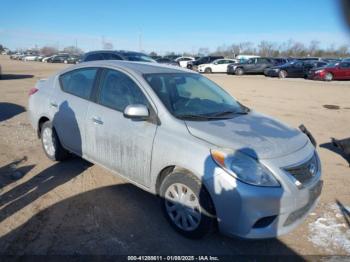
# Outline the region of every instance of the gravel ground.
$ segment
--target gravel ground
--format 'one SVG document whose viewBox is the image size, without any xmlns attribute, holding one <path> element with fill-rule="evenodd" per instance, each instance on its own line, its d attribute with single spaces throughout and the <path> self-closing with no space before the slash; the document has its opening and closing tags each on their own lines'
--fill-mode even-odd
<svg viewBox="0 0 350 262">
<path fill-rule="evenodd" d="M 259 111 L 275 117 L 295 127 L 302 123 L 311 131 L 318 143 L 318 149 L 322 161 L 324 186 L 319 205 L 301 226 L 287 235 L 276 239 L 253 241 L 233 239 L 215 233 L 201 240 L 194 241 L 183 238 L 173 231 L 162 216 L 157 199 L 100 167 L 77 158 L 61 163 L 53 163 L 45 157 L 39 141 L 28 122 L 26 112 L 28 92 L 38 79 L 45 77 L 67 66 L 62 64 L 50 64 L 31 62 L 12 61 L 6 56 L 0 56 L 0 62 L 4 76 L 0 83 L 0 254 L 146 254 L 275 254 L 279 255 L 292 254 L 301 256 L 312 255 L 350 255 L 350 170 L 348 160 L 329 143 L 332 136 L 339 139 L 350 137 L 350 82 L 343 81 L 325 82 L 296 79 L 274 79 L 261 76 L 231 76 L 220 74 L 207 76 L 224 87 L 229 92 L 244 104 Z M 328 109 L 323 105 L 329 105 L 338 109 Z"/>
</svg>

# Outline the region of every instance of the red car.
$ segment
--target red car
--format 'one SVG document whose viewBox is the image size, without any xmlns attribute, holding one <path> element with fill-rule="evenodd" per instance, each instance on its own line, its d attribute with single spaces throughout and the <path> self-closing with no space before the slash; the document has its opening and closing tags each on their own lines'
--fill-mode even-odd
<svg viewBox="0 0 350 262">
<path fill-rule="evenodd" d="M 350 80 L 350 62 L 347 62 L 343 61 L 345 62 L 340 62 L 333 64 L 328 64 L 327 66 L 310 70 L 308 76 L 310 79 L 319 80 L 331 81 L 332 80 Z"/>
</svg>

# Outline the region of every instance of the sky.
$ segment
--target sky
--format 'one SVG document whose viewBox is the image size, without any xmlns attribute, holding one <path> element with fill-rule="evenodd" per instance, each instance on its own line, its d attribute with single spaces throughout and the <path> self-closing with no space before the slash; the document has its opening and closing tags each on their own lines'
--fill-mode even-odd
<svg viewBox="0 0 350 262">
<path fill-rule="evenodd" d="M 331 45 L 350 44 L 350 31 L 345 26 L 337 0 L 217 0 L 213 1 L 197 0 L 68 0 L 2 0 L 0 7 L 0 43 L 11 49 L 40 47 L 48 45 L 57 47 L 61 49 L 67 46 L 76 45 L 85 51 L 101 49 L 105 41 L 113 44 L 114 49 L 155 51 L 161 54 L 168 51 L 183 52 L 193 52 L 202 47 L 209 48 L 212 52 L 219 46 L 248 41 L 257 44 L 264 39 L 279 44 L 291 39 L 306 44 L 313 40 L 320 41 L 320 46 L 326 48 Z"/>
</svg>

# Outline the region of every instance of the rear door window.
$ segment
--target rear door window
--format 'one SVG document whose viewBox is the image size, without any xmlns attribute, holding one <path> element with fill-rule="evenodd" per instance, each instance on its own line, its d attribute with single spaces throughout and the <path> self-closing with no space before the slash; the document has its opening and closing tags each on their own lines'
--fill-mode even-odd
<svg viewBox="0 0 350 262">
<path fill-rule="evenodd" d="M 59 79 L 62 90 L 67 93 L 86 99 L 90 99 L 91 94 L 97 72 L 97 68 L 82 68 L 84 69 L 80 69 L 68 72 L 60 76 Z"/>
</svg>

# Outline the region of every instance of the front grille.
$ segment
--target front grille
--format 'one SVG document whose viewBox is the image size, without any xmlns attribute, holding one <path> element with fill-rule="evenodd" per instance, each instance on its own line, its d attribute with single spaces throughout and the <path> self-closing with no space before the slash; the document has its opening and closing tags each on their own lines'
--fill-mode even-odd
<svg viewBox="0 0 350 262">
<path fill-rule="evenodd" d="M 301 165 L 295 167 L 285 168 L 285 170 L 289 173 L 298 181 L 303 185 L 308 184 L 314 180 L 318 171 L 318 163 L 317 158 L 315 153 L 313 157 L 306 162 Z"/>
</svg>

